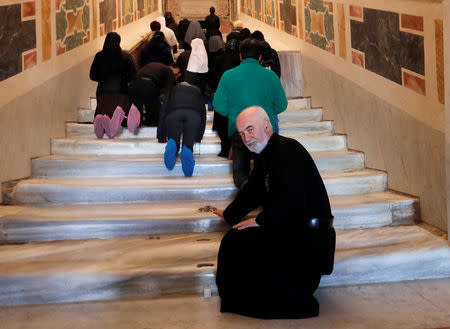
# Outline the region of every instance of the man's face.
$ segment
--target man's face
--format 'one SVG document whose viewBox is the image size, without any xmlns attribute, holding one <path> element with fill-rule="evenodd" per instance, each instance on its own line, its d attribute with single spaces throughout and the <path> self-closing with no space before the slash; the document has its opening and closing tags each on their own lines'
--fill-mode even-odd
<svg viewBox="0 0 450 329">
<path fill-rule="evenodd" d="M 244 143 L 250 151 L 256 153 L 260 153 L 264 149 L 267 144 L 268 140 L 268 134 L 266 128 L 268 123 L 262 120 L 256 116 L 245 116 L 243 117 L 239 117 L 236 123 L 239 135 L 240 135 Z"/>
</svg>

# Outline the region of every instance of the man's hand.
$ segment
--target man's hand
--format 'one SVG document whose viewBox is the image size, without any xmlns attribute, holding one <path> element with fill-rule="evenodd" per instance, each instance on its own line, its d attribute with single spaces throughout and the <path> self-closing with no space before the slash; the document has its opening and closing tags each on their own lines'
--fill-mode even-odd
<svg viewBox="0 0 450 329">
<path fill-rule="evenodd" d="M 233 226 L 233 229 L 243 230 L 243 229 L 251 227 L 257 227 L 260 225 L 256 223 L 256 218 L 251 218 L 246 220 L 245 220 Z"/>
<path fill-rule="evenodd" d="M 224 217 L 223 214 L 223 210 L 214 210 L 216 211 L 212 212 L 221 218 L 218 223 L 218 224 L 222 224 L 225 223 Z"/>
</svg>

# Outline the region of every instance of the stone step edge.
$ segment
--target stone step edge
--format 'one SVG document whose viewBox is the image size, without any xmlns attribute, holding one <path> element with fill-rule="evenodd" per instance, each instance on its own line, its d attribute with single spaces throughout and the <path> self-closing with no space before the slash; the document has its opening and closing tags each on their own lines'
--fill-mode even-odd
<svg viewBox="0 0 450 329">
<path fill-rule="evenodd" d="M 96 214 L 92 216 L 80 216 L 76 218 L 70 218 L 62 216 L 48 217 L 51 206 L 34 207 L 44 214 L 33 218 L 26 214 L 22 215 L 15 213 L 0 215 L 0 244 L 23 242 L 75 239 L 109 238 L 180 234 L 194 232 L 200 233 L 222 231 L 227 229 L 227 225 L 218 225 L 218 217 L 210 212 L 199 212 L 200 208 L 215 207 L 224 208 L 229 202 L 211 201 L 203 202 L 180 202 L 188 205 L 182 209 L 186 216 L 181 215 L 179 210 L 173 216 L 166 214 L 149 216 L 146 207 L 152 208 L 151 204 L 139 204 L 139 211 L 135 210 L 131 216 L 119 215 L 115 210 L 119 205 L 123 210 L 136 205 L 129 204 L 99 205 L 112 210 L 107 213 L 101 213 L 92 206 L 87 206 L 84 212 L 90 209 Z M 405 199 L 400 196 L 395 199 L 381 200 L 375 197 L 369 202 L 357 204 L 335 205 L 331 196 L 332 211 L 335 216 L 335 227 L 339 229 L 367 228 L 391 225 L 410 225 L 419 222 L 418 199 Z M 79 206 L 75 205 L 70 207 L 74 213 Z M 165 206 L 169 207 L 174 202 L 165 202 Z M 111 211 L 116 214 L 114 219 L 110 215 Z M 255 216 L 258 212 L 254 212 L 248 216 Z M 18 208 L 25 208 L 28 206 L 14 206 Z M 163 202 L 157 207 L 162 207 Z M 57 211 L 62 208 L 57 206 Z"/>
<path fill-rule="evenodd" d="M 187 294 L 195 293 L 200 295 L 205 286 L 211 286 L 216 293 L 215 280 L 215 257 L 208 256 L 189 264 L 185 263 L 184 267 L 177 266 L 175 271 L 170 269 L 163 271 L 156 271 L 140 269 L 129 272 L 74 272 L 61 271 L 53 273 L 40 273 L 34 276 L 28 272 L 23 276 L 13 272 L 8 275 L 0 275 L 0 287 L 4 288 L 0 298 L 0 305 L 10 305 L 72 301 L 98 300 L 113 299 L 127 297 L 155 297 L 174 293 Z M 432 233 L 426 232 L 422 241 L 423 246 L 418 247 L 411 241 L 404 241 L 393 245 L 394 250 L 382 250 L 383 245 L 363 246 L 356 248 L 337 249 L 335 263 L 335 270 L 331 276 L 323 276 L 320 286 L 339 286 L 353 284 L 450 277 L 450 255 L 448 243 L 441 238 L 425 236 Z M 426 268 L 433 268 L 433 272 L 421 270 L 424 260 L 427 264 Z M 414 264 L 414 272 L 409 268 Z M 412 261 L 405 261 L 408 256 Z M 49 276 L 53 279 L 48 280 Z"/>
</svg>

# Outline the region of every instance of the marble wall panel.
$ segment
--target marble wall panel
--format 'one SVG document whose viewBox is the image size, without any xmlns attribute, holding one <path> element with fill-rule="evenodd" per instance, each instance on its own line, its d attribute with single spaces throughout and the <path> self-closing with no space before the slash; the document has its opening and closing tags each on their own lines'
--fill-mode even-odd
<svg viewBox="0 0 450 329">
<path fill-rule="evenodd" d="M 100 35 L 103 35 L 113 31 L 113 30 L 117 29 L 118 22 L 117 13 L 117 0 L 100 0 L 99 7 L 99 13 L 100 31 Z"/>
<path fill-rule="evenodd" d="M 262 14 L 262 9 L 263 5 L 262 4 L 262 0 L 254 0 L 254 17 L 259 20 L 261 20 L 263 15 Z"/>
<path fill-rule="evenodd" d="M 280 28 L 284 31 L 297 37 L 297 21 L 296 6 L 296 2 L 291 0 L 281 0 L 280 3 Z"/>
<path fill-rule="evenodd" d="M 417 83 L 417 79 L 424 79 L 425 68 L 424 59 L 424 36 L 418 35 L 400 30 L 400 21 L 398 13 L 365 8 L 363 8 L 363 17 L 362 21 L 351 19 L 351 44 L 352 48 L 364 53 L 364 67 L 367 69 L 388 79 L 423 94 L 422 86 L 425 82 L 421 83 Z M 419 75 L 402 74 L 402 68 Z"/>
<path fill-rule="evenodd" d="M 335 52 L 334 25 L 333 3 L 321 0 L 304 0 L 305 8 L 304 6 L 305 24 L 305 40 L 315 46 L 334 54 Z"/>
<path fill-rule="evenodd" d="M 52 46 L 51 23 L 51 0 L 41 0 L 41 22 L 42 44 L 42 60 L 45 61 L 49 60 L 52 56 Z"/>
<path fill-rule="evenodd" d="M 145 16 L 151 13 L 152 11 L 152 1 L 150 0 L 137 0 L 137 18 L 140 18 Z"/>
<path fill-rule="evenodd" d="M 90 26 L 90 15 L 89 0 L 56 0 L 56 37 L 57 55 L 60 55 L 82 45 L 90 40 L 91 27 Z"/>
<path fill-rule="evenodd" d="M 276 18 L 275 13 L 276 0 L 264 0 L 264 21 L 268 24 L 274 27 L 275 27 L 275 22 Z"/>
<path fill-rule="evenodd" d="M 15 4 L 4 6 L 0 6 L 0 37 L 0 81 L 4 80 L 21 72 L 26 69 L 36 65 L 37 58 L 36 47 L 36 34 L 35 3 L 28 2 L 25 4 Z"/>
<path fill-rule="evenodd" d="M 436 53 L 436 67 L 437 83 L 438 99 L 441 104 L 445 104 L 445 91 L 444 68 L 444 36 L 443 20 L 435 20 L 435 31 Z"/>
<path fill-rule="evenodd" d="M 338 5 L 337 3 L 337 14 L 338 24 L 337 29 L 338 29 L 339 51 L 339 56 L 344 59 L 346 59 L 347 55 L 346 42 L 346 21 L 344 4 L 339 3 Z"/>
<path fill-rule="evenodd" d="M 121 17 L 121 21 L 122 25 L 126 25 L 134 21 L 135 19 L 134 2 L 133 0 L 121 0 L 121 13 L 122 13 Z"/>
</svg>

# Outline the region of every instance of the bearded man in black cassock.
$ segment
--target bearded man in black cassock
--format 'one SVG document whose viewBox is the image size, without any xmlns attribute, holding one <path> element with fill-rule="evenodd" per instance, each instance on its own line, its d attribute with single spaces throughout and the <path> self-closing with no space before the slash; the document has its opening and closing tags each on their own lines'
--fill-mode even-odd
<svg viewBox="0 0 450 329">
<path fill-rule="evenodd" d="M 236 123 L 238 131 L 245 144 L 255 155 L 254 167 L 247 182 L 243 186 L 233 202 L 224 211 L 218 210 L 214 212 L 234 228 L 226 233 L 222 240 L 218 255 L 216 282 L 221 300 L 221 312 L 230 312 L 258 318 L 303 318 L 317 316 L 319 312 L 319 304 L 313 295 L 318 286 L 322 275 L 331 273 L 333 269 L 335 245 L 335 234 L 329 200 L 324 184 L 312 158 L 302 145 L 295 140 L 273 133 L 271 125 L 266 113 L 262 108 L 254 106 L 244 110 L 238 117 Z M 246 215 L 259 207 L 263 208 L 255 218 L 244 219 Z"/>
</svg>

